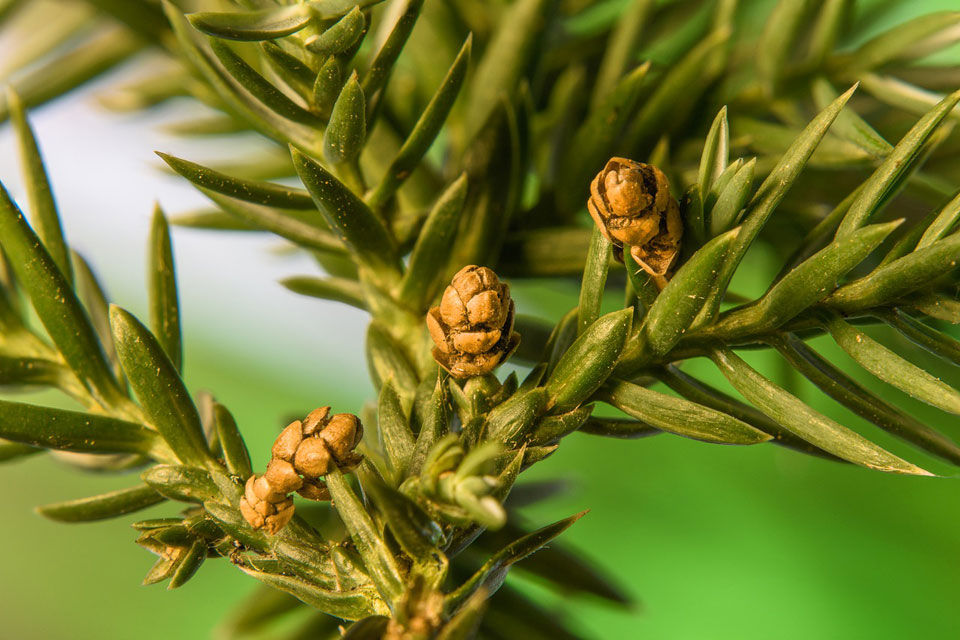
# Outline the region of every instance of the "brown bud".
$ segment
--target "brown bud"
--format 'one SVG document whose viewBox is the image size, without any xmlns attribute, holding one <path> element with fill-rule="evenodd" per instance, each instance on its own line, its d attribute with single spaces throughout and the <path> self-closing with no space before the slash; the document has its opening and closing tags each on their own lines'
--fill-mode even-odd
<svg viewBox="0 0 960 640">
<path fill-rule="evenodd" d="M 329 491 L 323 483 L 308 480 L 304 482 L 302 487 L 296 492 L 303 497 L 310 500 L 321 501 L 330 500 L 330 495 Z"/>
<path fill-rule="evenodd" d="M 245 519 L 254 529 L 258 529 L 264 526 L 265 522 L 265 518 L 254 510 L 246 497 L 242 497 L 240 503 L 240 507 L 241 513 Z"/>
<path fill-rule="evenodd" d="M 294 469 L 291 463 L 286 460 L 275 458 L 270 462 L 264 475 L 271 489 L 275 492 L 281 494 L 286 494 L 296 490 L 302 485 L 302 481 Z"/>
<path fill-rule="evenodd" d="M 325 441 L 318 437 L 312 437 L 304 440 L 300 445 L 295 455 L 294 463 L 295 469 L 307 478 L 317 478 L 326 474 L 329 470 L 331 456 Z"/>
<path fill-rule="evenodd" d="M 590 184 L 591 197 L 588 201 L 589 213 L 603 234 L 615 247 L 615 256 L 622 261 L 622 249 L 627 246 L 640 267 L 650 274 L 661 288 L 665 285 L 667 273 L 678 256 L 683 229 L 678 203 L 670 194 L 669 183 L 664 173 L 654 166 L 623 158 L 612 158 Z"/>
<path fill-rule="evenodd" d="M 313 410 L 303 421 L 302 426 L 302 433 L 305 437 L 311 435 L 326 425 L 331 407 L 327 406 Z"/>
<path fill-rule="evenodd" d="M 362 438 L 362 426 L 357 416 L 350 414 L 336 414 L 330 418 L 327 424 L 318 436 L 328 445 L 328 449 L 335 459 L 339 461 L 355 448 Z"/>
<path fill-rule="evenodd" d="M 272 450 L 272 457 L 284 460 L 292 460 L 298 446 L 303 438 L 304 433 L 303 424 L 299 420 L 291 423 L 282 431 L 275 441 Z"/>
<path fill-rule="evenodd" d="M 520 336 L 513 332 L 515 308 L 507 284 L 501 283 L 495 273 L 488 268 L 471 265 L 460 270 L 453 278 L 443 295 L 439 306 L 430 309 L 425 320 L 435 345 L 433 356 L 439 364 L 458 379 L 488 373 L 509 356 L 519 343 Z"/>
<path fill-rule="evenodd" d="M 275 534 L 287 524 L 292 517 L 294 508 L 293 502 L 288 496 L 271 490 L 269 483 L 264 477 L 252 476 L 246 482 L 244 495 L 240 499 L 240 511 L 246 521 L 255 529 L 266 528 L 268 532 Z"/>
<path fill-rule="evenodd" d="M 287 525 L 294 515 L 295 508 L 292 499 L 288 499 L 287 501 L 277 507 L 277 512 L 273 515 L 269 516 L 265 518 L 265 526 L 268 532 L 275 535 Z"/>
</svg>

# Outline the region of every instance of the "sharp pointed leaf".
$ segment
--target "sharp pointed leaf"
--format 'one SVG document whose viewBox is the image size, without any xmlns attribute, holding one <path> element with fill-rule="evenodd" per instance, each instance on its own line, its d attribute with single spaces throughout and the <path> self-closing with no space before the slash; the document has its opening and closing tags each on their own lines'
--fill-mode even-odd
<svg viewBox="0 0 960 640">
<path fill-rule="evenodd" d="M 137 319 L 121 308 L 113 306 L 110 315 L 118 354 L 130 383 L 151 423 L 155 426 L 181 461 L 202 466 L 212 461 L 203 432 L 198 412 L 177 371 L 157 340 Z"/>
<path fill-rule="evenodd" d="M 255 11 L 231 12 L 199 12 L 186 15 L 190 22 L 197 29 L 213 36 L 235 40 L 270 40 L 293 34 L 307 26 L 313 17 L 309 4 L 304 3 Z"/>
<path fill-rule="evenodd" d="M 731 351 L 720 348 L 712 354 L 712 358 L 724 375 L 739 392 L 764 413 L 803 439 L 823 450 L 856 464 L 880 471 L 918 475 L 933 475 L 928 472 L 890 453 L 851 430 L 816 412 L 803 402 L 771 382 L 753 369 Z"/>
<path fill-rule="evenodd" d="M 98 401 L 106 406 L 123 404 L 126 400 L 113 376 L 95 332 L 72 288 L 4 188 L 0 184 L 0 243 L 13 266 L 18 280 L 27 291 L 38 316 L 66 362 L 84 385 Z"/>
<path fill-rule="evenodd" d="M 678 435 L 712 443 L 746 445 L 770 441 L 771 436 L 731 416 L 690 401 L 661 393 L 627 382 L 614 382 L 601 389 L 596 398 L 618 408 L 631 416 L 660 429 Z"/>
<path fill-rule="evenodd" d="M 36 508 L 38 513 L 50 519 L 61 522 L 88 522 L 116 517 L 141 510 L 164 501 L 164 498 L 153 489 L 145 485 L 135 486 L 92 497 L 45 505 Z"/>
</svg>

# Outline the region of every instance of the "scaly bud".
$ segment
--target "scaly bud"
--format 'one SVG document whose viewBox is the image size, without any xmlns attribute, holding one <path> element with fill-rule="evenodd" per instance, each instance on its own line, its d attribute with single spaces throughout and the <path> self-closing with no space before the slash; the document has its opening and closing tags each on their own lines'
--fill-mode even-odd
<svg viewBox="0 0 960 640">
<path fill-rule="evenodd" d="M 507 284 L 501 283 L 494 272 L 488 268 L 471 265 L 460 270 L 445 291 L 439 306 L 431 309 L 427 315 L 427 325 L 435 345 L 433 356 L 439 364 L 457 378 L 465 378 L 489 373 L 509 356 L 519 343 L 520 336 L 513 331 L 515 309 Z"/>
<path fill-rule="evenodd" d="M 247 480 L 245 493 L 240 502 L 240 510 L 247 521 L 254 529 L 265 528 L 273 535 L 281 530 L 293 516 L 294 506 L 289 494 L 294 491 L 310 500 L 329 500 L 330 494 L 320 478 L 328 473 L 333 463 L 346 472 L 361 462 L 362 457 L 353 451 L 362 439 L 363 427 L 358 418 L 351 414 L 329 415 L 330 406 L 313 410 L 305 419 L 292 422 L 278 436 L 272 448 L 272 458 L 263 476 L 254 475 Z"/>
<path fill-rule="evenodd" d="M 622 262 L 623 246 L 628 246 L 632 257 L 654 280 L 661 289 L 665 286 L 668 272 L 678 256 L 683 229 L 678 203 L 670 193 L 668 181 L 664 173 L 654 166 L 623 158 L 611 158 L 591 183 L 591 195 L 588 201 L 588 210 L 600 230 L 614 246 L 614 256 Z"/>
</svg>

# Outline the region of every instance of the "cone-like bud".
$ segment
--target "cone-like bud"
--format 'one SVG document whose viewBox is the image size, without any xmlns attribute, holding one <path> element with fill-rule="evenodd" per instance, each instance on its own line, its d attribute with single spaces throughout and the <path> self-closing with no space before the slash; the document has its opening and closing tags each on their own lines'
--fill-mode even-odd
<svg viewBox="0 0 960 640">
<path fill-rule="evenodd" d="M 591 195 L 588 204 L 588 211 L 603 234 L 614 245 L 616 258 L 621 261 L 624 246 L 628 246 L 632 256 L 639 266 L 656 279 L 663 280 L 678 256 L 683 229 L 678 203 L 670 193 L 669 182 L 664 173 L 654 166 L 623 158 L 611 158 L 590 184 Z"/>
<path fill-rule="evenodd" d="M 329 500 L 330 494 L 320 477 L 327 475 L 333 462 L 342 470 L 347 471 L 356 466 L 363 459 L 353 451 L 362 439 L 363 427 L 358 418 L 351 414 L 329 415 L 330 407 L 323 407 L 315 410 L 302 420 L 293 421 L 279 435 L 272 448 L 272 458 L 264 474 L 251 476 L 246 483 L 246 491 L 240 503 L 241 513 L 254 529 L 264 528 L 274 534 L 281 530 L 293 516 L 294 506 L 289 494 L 294 491 L 311 500 Z"/>
<path fill-rule="evenodd" d="M 240 501 L 240 511 L 249 524 L 255 529 L 264 528 L 271 534 L 276 534 L 289 522 L 294 513 L 294 505 L 292 499 L 285 494 L 274 491 L 264 476 L 253 475 L 247 481 L 244 495 Z"/>
<path fill-rule="evenodd" d="M 427 325 L 435 345 L 433 356 L 439 364 L 456 378 L 465 378 L 489 373 L 509 356 L 519 343 L 520 336 L 513 331 L 515 309 L 507 284 L 501 283 L 494 272 L 488 268 L 471 265 L 460 270 L 445 291 L 439 306 L 431 309 L 427 315 Z"/>
</svg>

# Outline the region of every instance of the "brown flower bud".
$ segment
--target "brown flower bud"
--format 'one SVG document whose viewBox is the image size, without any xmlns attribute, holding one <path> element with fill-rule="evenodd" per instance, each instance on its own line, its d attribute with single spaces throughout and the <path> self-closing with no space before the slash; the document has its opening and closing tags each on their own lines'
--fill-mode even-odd
<svg viewBox="0 0 960 640">
<path fill-rule="evenodd" d="M 240 511 L 247 522 L 255 529 L 264 528 L 271 534 L 276 534 L 290 521 L 294 512 L 293 500 L 286 496 L 264 488 L 269 486 L 263 478 L 253 475 L 247 481 L 244 494 L 240 501 Z"/>
<path fill-rule="evenodd" d="M 622 262 L 623 246 L 629 246 L 631 255 L 641 268 L 648 273 L 661 288 L 666 285 L 667 274 L 678 256 L 683 229 L 678 202 L 670 195 L 669 182 L 664 173 L 654 166 L 623 158 L 612 158 L 590 184 L 591 197 L 588 201 L 589 213 L 602 233 L 615 247 L 614 255 Z"/>
<path fill-rule="evenodd" d="M 299 420 L 291 423 L 283 430 L 276 440 L 272 448 L 272 457 L 290 461 L 303 438 L 303 424 Z"/>
<path fill-rule="evenodd" d="M 520 335 L 513 332 L 515 306 L 510 297 L 508 285 L 500 282 L 495 273 L 488 268 L 471 265 L 460 270 L 453 278 L 443 295 L 439 306 L 429 310 L 426 320 L 429 331 L 436 346 L 433 350 L 434 359 L 455 377 L 462 378 L 489 373 L 512 353 L 519 343 Z"/>
<path fill-rule="evenodd" d="M 331 456 L 328 446 L 324 440 L 318 437 L 312 437 L 304 440 L 297 450 L 294 460 L 295 469 L 305 476 L 311 478 L 317 478 L 324 475 L 329 471 Z"/>
<path fill-rule="evenodd" d="M 318 481 L 305 480 L 301 488 L 297 490 L 298 494 L 307 499 L 317 501 L 322 501 L 331 499 L 329 491 L 324 484 Z"/>
<path fill-rule="evenodd" d="M 328 446 L 330 452 L 336 460 L 343 460 L 362 440 L 363 428 L 357 416 L 350 414 L 336 414 L 330 418 L 327 424 L 318 435 Z"/>
<path fill-rule="evenodd" d="M 326 425 L 331 407 L 327 406 L 313 410 L 303 421 L 302 426 L 302 435 L 307 436 L 311 435 Z"/>
<path fill-rule="evenodd" d="M 264 476 L 272 490 L 277 493 L 286 494 L 299 489 L 302 484 L 302 480 L 297 474 L 292 464 L 286 460 L 275 458 L 270 461 Z"/>
</svg>

